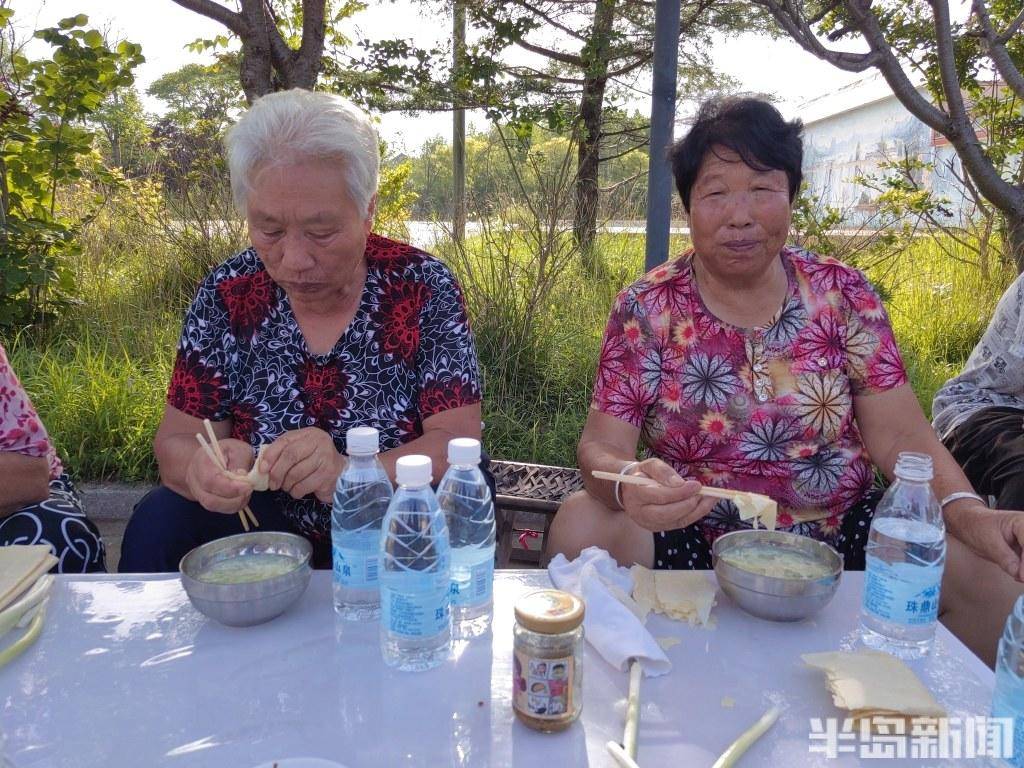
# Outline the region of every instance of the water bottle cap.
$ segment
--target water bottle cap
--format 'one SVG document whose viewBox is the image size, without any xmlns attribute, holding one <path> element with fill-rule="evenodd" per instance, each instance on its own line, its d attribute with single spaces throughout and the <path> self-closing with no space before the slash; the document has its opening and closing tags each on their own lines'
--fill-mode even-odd
<svg viewBox="0 0 1024 768">
<path fill-rule="evenodd" d="M 920 482 L 930 482 L 933 478 L 933 464 L 931 456 L 926 454 L 910 452 L 899 452 L 894 473 L 898 479 Z"/>
<path fill-rule="evenodd" d="M 478 464 L 481 456 L 481 446 L 480 441 L 470 438 L 456 438 L 449 441 L 448 446 L 448 463 L 453 465 L 456 464 Z"/>
<path fill-rule="evenodd" d="M 399 458 L 396 463 L 396 478 L 399 485 L 418 487 L 430 484 L 432 477 L 432 463 L 430 457 L 422 455 L 407 455 Z"/>
<path fill-rule="evenodd" d="M 379 452 L 379 433 L 377 429 L 370 427 L 354 427 L 346 431 L 346 446 L 348 455 L 358 454 L 362 455 L 369 454 L 375 454 Z"/>
</svg>

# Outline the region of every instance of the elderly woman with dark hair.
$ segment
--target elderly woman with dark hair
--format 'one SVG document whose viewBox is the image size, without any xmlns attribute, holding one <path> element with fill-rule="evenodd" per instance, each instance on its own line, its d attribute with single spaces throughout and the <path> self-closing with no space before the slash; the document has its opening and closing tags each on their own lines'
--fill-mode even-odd
<svg viewBox="0 0 1024 768">
<path fill-rule="evenodd" d="M 481 393 L 476 354 L 460 289 L 448 268 L 427 253 L 371 233 L 378 181 L 379 153 L 376 133 L 366 115 L 338 96 L 295 90 L 263 96 L 233 127 L 226 139 L 233 195 L 247 221 L 252 246 L 217 266 L 203 281 L 185 318 L 163 418 L 154 442 L 163 484 L 138 504 L 123 540 L 120 571 L 176 571 L 180 557 L 199 543 L 242 530 L 237 511 L 249 503 L 264 530 L 291 530 L 311 539 L 318 568 L 330 565 L 329 504 L 344 462 L 345 432 L 353 426 L 370 426 L 379 429 L 383 464 L 393 478 L 396 459 L 410 453 L 431 455 L 437 477 L 444 471 L 447 441 L 454 436 L 480 437 Z M 269 491 L 253 493 L 251 486 L 217 468 L 195 440 L 209 418 L 231 470 L 250 470 L 258 447 L 265 446 L 260 469 L 269 474 Z"/>
<path fill-rule="evenodd" d="M 677 187 L 689 219 L 693 250 L 659 266 L 619 294 L 607 325 L 590 413 L 577 451 L 586 488 L 565 501 L 551 527 L 549 549 L 571 556 L 592 543 L 604 547 L 621 563 L 663 568 L 710 568 L 710 545 L 718 535 L 746 526 L 732 503 L 698 495 L 702 483 L 765 494 L 779 502 L 779 528 L 829 542 L 843 552 L 848 567 L 863 568 L 865 543 L 878 492 L 872 489 L 875 466 L 891 479 L 898 451 L 929 453 L 934 463 L 934 488 L 943 505 L 948 532 L 958 539 L 957 556 L 991 561 L 1018 578 L 1024 574 L 1020 553 L 1024 530 L 1020 513 L 988 510 L 931 429 L 911 388 L 882 303 L 862 273 L 837 261 L 786 245 L 793 204 L 801 183 L 802 123 L 785 121 L 771 104 L 752 98 L 731 98 L 703 104 L 689 133 L 673 147 L 672 160 Z M 592 470 L 646 475 L 661 482 L 655 487 L 595 480 Z M 649 458 L 636 462 L 638 441 Z"/>
</svg>

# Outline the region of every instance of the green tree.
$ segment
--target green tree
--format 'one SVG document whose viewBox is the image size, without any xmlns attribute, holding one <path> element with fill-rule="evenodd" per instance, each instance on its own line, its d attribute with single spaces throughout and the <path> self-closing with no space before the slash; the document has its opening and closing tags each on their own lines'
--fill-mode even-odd
<svg viewBox="0 0 1024 768">
<path fill-rule="evenodd" d="M 149 123 L 151 118 L 146 114 L 140 98 L 134 86 L 124 86 L 111 92 L 89 119 L 89 123 L 99 129 L 99 146 L 105 166 L 119 169 L 126 177 L 135 178 L 149 175 L 156 161 L 156 153 L 152 145 L 152 131 Z"/>
<path fill-rule="evenodd" d="M 325 57 L 325 43 L 333 48 L 346 45 L 348 41 L 337 32 L 340 21 L 366 6 L 358 0 L 237 0 L 237 12 L 214 0 L 173 0 L 179 5 L 223 24 L 241 42 L 241 52 L 238 59 L 240 82 L 246 98 L 250 103 L 260 96 L 270 92 L 298 87 L 313 89 L 325 67 L 334 69 L 334 55 Z M 211 40 L 198 41 L 198 48 L 215 48 L 227 46 L 229 37 L 220 36 Z"/>
<path fill-rule="evenodd" d="M 233 113 L 245 105 L 245 97 L 240 86 L 237 66 L 238 54 L 230 53 L 220 55 L 215 63 L 207 65 L 191 63 L 165 74 L 153 82 L 147 90 L 147 94 L 167 104 L 166 118 L 186 130 L 193 129 L 203 122 L 205 130 L 220 135 L 231 121 Z"/>
<path fill-rule="evenodd" d="M 1019 0 L 973 0 L 969 17 L 964 22 L 953 20 L 947 0 L 755 0 L 772 14 L 781 28 L 807 51 L 843 70 L 855 72 L 877 69 L 909 112 L 948 140 L 955 149 L 974 189 L 1001 213 L 1004 223 L 1004 240 L 1019 272 L 1024 271 L 1024 122 L 1021 106 L 1024 95 L 1024 11 Z M 866 51 L 854 52 L 832 46 L 837 42 L 854 40 Z M 928 93 L 921 94 L 912 75 L 921 76 Z"/>
<path fill-rule="evenodd" d="M 57 204 L 60 191 L 91 173 L 113 183 L 117 177 L 104 171 L 94 150 L 95 135 L 86 123 L 111 93 L 132 83 L 132 71 L 143 59 L 139 45 L 123 41 L 109 48 L 99 31 L 85 28 L 88 20 L 84 14 L 62 20 L 56 27 L 40 30 L 34 34 L 53 48 L 51 59 L 29 60 L 16 43 L 11 22 L 13 11 L 0 0 L 0 326 L 30 322 L 59 307 L 72 296 L 74 287 L 60 257 L 77 249 L 76 235 L 83 220 L 91 214 L 89 210 L 60 211 Z"/>
<path fill-rule="evenodd" d="M 640 0 L 466 0 L 465 5 L 469 23 L 480 34 L 467 49 L 464 64 L 457 75 L 450 73 L 448 51 L 422 49 L 407 41 L 389 40 L 369 45 L 354 66 L 369 75 L 374 91 L 366 97 L 380 108 L 450 109 L 452 105 L 483 108 L 493 120 L 513 121 L 522 128 L 537 123 L 556 129 L 571 127 L 577 155 L 575 179 L 574 234 L 585 255 L 593 242 L 599 209 L 601 150 L 604 145 L 606 110 L 621 108 L 637 91 L 647 89 L 653 50 L 654 4 Z M 728 80 L 715 74 L 710 61 L 711 35 L 765 28 L 765 20 L 746 3 L 727 0 L 683 0 L 680 28 L 680 91 L 692 94 L 714 82 L 720 87 L 729 87 Z M 514 47 L 543 58 L 541 67 L 506 64 L 504 53 Z M 637 147 L 646 145 L 646 125 L 632 136 Z M 448 7 L 448 1 L 428 3 L 428 8 Z"/>
</svg>

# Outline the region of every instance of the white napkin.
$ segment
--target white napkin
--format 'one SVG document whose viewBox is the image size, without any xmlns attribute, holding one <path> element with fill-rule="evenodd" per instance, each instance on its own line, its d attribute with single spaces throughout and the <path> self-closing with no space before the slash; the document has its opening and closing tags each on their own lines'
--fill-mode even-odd
<svg viewBox="0 0 1024 768">
<path fill-rule="evenodd" d="M 586 607 L 584 622 L 585 637 L 606 661 L 624 672 L 628 671 L 630 658 L 638 659 L 646 676 L 658 676 L 668 673 L 672 666 L 663 650 L 647 630 L 639 619 L 616 595 L 630 596 L 634 582 L 628 569 L 617 565 L 607 552 L 597 547 L 589 547 L 581 552 L 579 557 L 570 562 L 560 553 L 551 560 L 548 568 L 549 576 L 556 588 L 572 593 L 583 599 Z"/>
</svg>

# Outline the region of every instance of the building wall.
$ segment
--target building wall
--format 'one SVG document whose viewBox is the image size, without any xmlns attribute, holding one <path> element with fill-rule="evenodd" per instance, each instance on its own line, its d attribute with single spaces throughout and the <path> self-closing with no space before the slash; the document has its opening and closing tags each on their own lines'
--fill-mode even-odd
<svg viewBox="0 0 1024 768">
<path fill-rule="evenodd" d="M 887 222 L 881 220 L 875 200 L 878 193 L 853 181 L 858 176 L 885 174 L 879 164 L 908 154 L 934 164 L 934 171 L 922 171 L 919 180 L 925 187 L 948 200 L 948 219 L 952 222 L 971 212 L 971 204 L 957 178 L 960 168 L 958 158 L 949 143 L 910 114 L 894 96 L 890 96 L 806 123 L 805 128 L 804 174 L 812 193 L 825 204 L 840 209 L 850 226 L 884 226 Z"/>
</svg>

